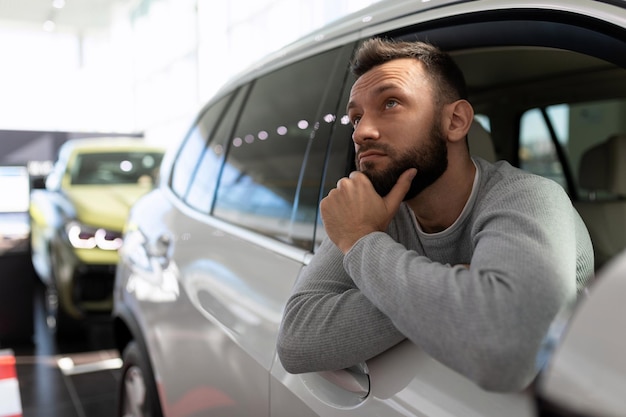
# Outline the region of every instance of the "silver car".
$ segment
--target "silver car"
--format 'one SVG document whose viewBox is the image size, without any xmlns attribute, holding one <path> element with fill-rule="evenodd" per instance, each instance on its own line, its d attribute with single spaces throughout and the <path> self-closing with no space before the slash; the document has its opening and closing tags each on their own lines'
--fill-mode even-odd
<svg viewBox="0 0 626 417">
<path fill-rule="evenodd" d="M 205 106 L 179 145 L 163 158 L 159 186 L 134 205 L 126 224 L 114 292 L 115 333 L 124 364 L 120 387 L 119 416 L 505 416 L 570 415 L 623 416 L 626 393 L 626 338 L 614 318 L 624 296 L 625 261 L 616 259 L 626 246 L 626 3 L 622 1 L 561 0 L 548 2 L 501 0 L 451 1 L 439 0 L 381 2 L 334 23 L 285 48 L 234 79 Z M 277 357 L 275 345 L 283 308 L 298 274 L 305 268 L 325 234 L 318 212 L 319 200 L 353 168 L 352 129 L 344 113 L 352 81 L 347 64 L 357 44 L 373 36 L 427 40 L 449 51 L 465 74 L 477 121 L 469 136 L 471 153 L 490 159 L 501 159 L 562 184 L 587 224 L 594 244 L 598 276 L 571 316 L 559 317 L 546 339 L 547 365 L 531 388 L 518 393 L 490 393 L 438 362 L 409 341 L 347 370 L 293 375 L 286 372 Z"/>
</svg>

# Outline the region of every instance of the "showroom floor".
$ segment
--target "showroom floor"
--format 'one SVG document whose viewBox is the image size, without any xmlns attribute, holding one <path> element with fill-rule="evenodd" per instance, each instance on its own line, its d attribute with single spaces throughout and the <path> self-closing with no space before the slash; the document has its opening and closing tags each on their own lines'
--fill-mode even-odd
<svg viewBox="0 0 626 417">
<path fill-rule="evenodd" d="M 46 328 L 42 302 L 42 287 L 35 284 L 33 319 L 34 317 L 33 343 L 0 343 L 0 349 L 12 352 L 15 358 L 15 368 L 19 385 L 19 394 L 21 402 L 22 417 L 110 417 L 116 415 L 116 389 L 119 378 L 121 362 L 113 345 L 112 333 L 109 320 L 103 320 L 91 323 L 84 339 L 71 341 L 59 344 Z M 0 417 L 3 414 L 0 405 Z"/>
</svg>

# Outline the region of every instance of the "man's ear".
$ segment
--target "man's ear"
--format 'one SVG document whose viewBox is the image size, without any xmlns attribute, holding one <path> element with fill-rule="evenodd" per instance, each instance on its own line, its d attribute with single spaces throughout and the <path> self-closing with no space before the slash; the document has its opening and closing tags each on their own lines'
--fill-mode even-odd
<svg viewBox="0 0 626 417">
<path fill-rule="evenodd" d="M 474 115 L 474 111 L 472 105 L 466 100 L 461 99 L 447 105 L 445 113 L 447 117 L 444 120 L 448 121 L 444 127 L 449 141 L 456 142 L 465 138 L 473 121 Z"/>
</svg>

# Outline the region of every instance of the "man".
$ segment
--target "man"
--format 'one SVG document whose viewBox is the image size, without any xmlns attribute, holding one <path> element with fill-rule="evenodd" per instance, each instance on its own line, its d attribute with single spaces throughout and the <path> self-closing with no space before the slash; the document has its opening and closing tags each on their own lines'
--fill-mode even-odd
<svg viewBox="0 0 626 417">
<path fill-rule="evenodd" d="M 593 274 L 593 251 L 587 230 L 563 189 L 555 182 L 521 171 L 503 161 L 493 164 L 470 156 L 466 136 L 473 119 L 473 108 L 467 100 L 463 75 L 448 55 L 428 44 L 371 39 L 362 45 L 351 64 L 357 79 L 352 88 L 347 112 L 354 127 L 353 137 L 358 171 L 341 180 L 321 203 L 321 213 L 328 236 L 301 275 L 286 306 L 277 349 L 286 371 L 294 373 L 341 369 L 372 358 L 407 338 L 439 361 L 489 390 L 508 391 L 524 389 L 537 374 L 536 357 L 549 325 L 558 312 L 572 302 Z"/>
</svg>

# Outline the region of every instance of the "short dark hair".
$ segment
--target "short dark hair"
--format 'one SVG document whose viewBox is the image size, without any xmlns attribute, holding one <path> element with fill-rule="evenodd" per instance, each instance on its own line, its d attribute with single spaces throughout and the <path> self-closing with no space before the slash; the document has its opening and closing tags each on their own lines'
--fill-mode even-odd
<svg viewBox="0 0 626 417">
<path fill-rule="evenodd" d="M 437 100 L 440 104 L 452 102 L 461 99 L 467 99 L 467 89 L 462 71 L 448 54 L 435 46 L 425 42 L 416 41 L 412 42 L 400 41 L 378 38 L 372 38 L 367 40 L 358 48 L 350 64 L 351 71 L 357 78 L 377 66 L 396 59 L 407 58 L 412 58 L 422 62 L 434 86 Z"/>
</svg>

